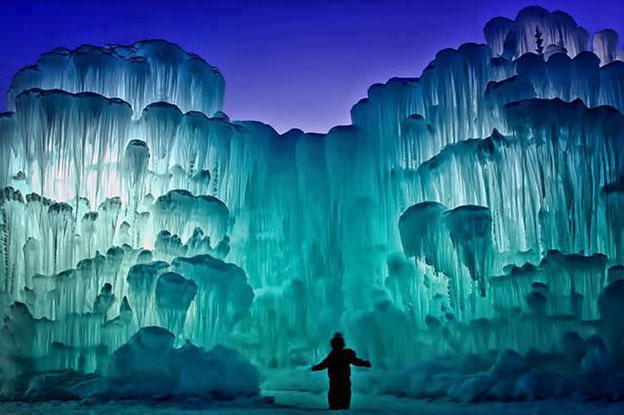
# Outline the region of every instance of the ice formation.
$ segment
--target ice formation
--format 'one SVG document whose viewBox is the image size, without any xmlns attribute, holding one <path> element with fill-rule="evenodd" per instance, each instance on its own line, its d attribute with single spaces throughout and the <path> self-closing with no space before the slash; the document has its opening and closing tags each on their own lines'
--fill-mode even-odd
<svg viewBox="0 0 624 415">
<path fill-rule="evenodd" d="M 228 399 L 258 395 L 258 376 L 257 369 L 236 351 L 219 345 L 207 352 L 195 346 L 187 344 L 178 348 L 174 347 L 175 336 L 170 332 L 160 327 L 143 327 L 129 341 L 114 352 L 103 372 L 105 381 L 98 393 L 123 397 L 160 396 L 189 396 Z"/>
<path fill-rule="evenodd" d="M 325 135 L 292 130 L 282 135 L 261 122 L 231 121 L 221 110 L 224 81 L 219 72 L 200 58 L 164 41 L 143 41 L 133 45 L 54 50 L 16 75 L 8 94 L 9 112 L 0 115 L 0 309 L 5 316 L 0 335 L 0 385 L 5 396 L 24 375 L 63 369 L 84 373 L 104 373 L 108 380 L 127 377 L 119 371 L 144 371 L 140 362 L 120 363 L 146 337 L 151 345 L 207 361 L 211 360 L 185 341 L 209 349 L 220 343 L 239 349 L 260 368 L 293 368 L 310 363 L 323 350 L 331 332 L 342 330 L 352 345 L 379 368 L 391 370 L 422 356 L 451 355 L 458 368 L 464 356 L 480 356 L 470 368 L 491 370 L 440 387 L 450 396 L 513 398 L 535 396 L 537 378 L 524 378 L 542 354 L 565 343 L 554 355 L 586 374 L 624 363 L 624 333 L 618 317 L 624 303 L 624 64 L 616 33 L 608 29 L 591 36 L 566 14 L 533 7 L 522 10 L 515 20 L 495 18 L 485 26 L 486 44 L 468 44 L 440 51 L 419 78 L 397 79 L 373 86 L 351 111 L 352 125 L 335 127 Z M 489 350 L 515 349 L 491 358 Z M 397 394 L 432 396 L 440 395 L 401 391 Z M 169 330 L 159 335 L 153 325 Z"/>
</svg>

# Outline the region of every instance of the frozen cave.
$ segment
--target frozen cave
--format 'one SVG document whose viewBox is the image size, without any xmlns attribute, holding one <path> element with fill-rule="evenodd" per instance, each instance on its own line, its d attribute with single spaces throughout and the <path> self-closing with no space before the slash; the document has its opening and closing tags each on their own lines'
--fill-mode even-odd
<svg viewBox="0 0 624 415">
<path fill-rule="evenodd" d="M 440 51 L 419 78 L 397 79 L 372 86 L 351 111 L 352 124 L 319 134 L 293 129 L 282 135 L 259 121 L 232 121 L 221 111 L 225 84 L 221 73 L 199 57 L 163 40 L 142 41 L 128 46 L 82 46 L 74 50 L 56 48 L 16 74 L 8 93 L 8 111 L 0 115 L 0 379 L 1 398 L 64 396 L 163 394 L 229 398 L 259 395 L 263 381 L 278 389 L 299 375 L 297 388 L 317 389 L 319 380 L 303 370 L 327 351 L 327 341 L 336 330 L 376 368 L 356 379 L 354 387 L 369 393 L 468 400 L 507 400 L 580 395 L 624 399 L 624 54 L 612 29 L 591 35 L 566 14 L 532 7 L 521 10 L 515 20 L 495 17 L 484 29 L 486 44 L 470 43 Z M 543 35 L 543 52 L 534 47 L 536 26 Z"/>
</svg>

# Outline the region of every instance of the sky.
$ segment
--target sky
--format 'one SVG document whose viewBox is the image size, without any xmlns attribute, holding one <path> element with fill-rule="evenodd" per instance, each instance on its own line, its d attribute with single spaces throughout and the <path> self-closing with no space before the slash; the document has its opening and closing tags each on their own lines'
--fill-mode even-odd
<svg viewBox="0 0 624 415">
<path fill-rule="evenodd" d="M 624 39 L 624 0 L 555 0 L 551 1 L 497 0 L 396 1 L 366 0 L 300 2 L 269 0 L 265 1 L 115 0 L 0 0 L 0 40 L 2 47 L 0 58 L 0 112 L 6 108 L 5 96 L 13 74 L 22 67 L 35 63 L 40 54 L 59 46 L 74 48 L 82 44 L 129 44 L 138 40 L 160 38 L 175 42 L 188 51 L 198 54 L 221 71 L 226 81 L 224 110 L 233 120 L 258 120 L 272 125 L 281 133 L 293 128 L 322 133 L 335 125 L 348 124 L 350 108 L 364 96 L 370 85 L 396 77 L 417 77 L 440 49 L 457 46 L 466 42 L 484 42 L 483 27 L 490 18 L 498 16 L 514 18 L 521 7 L 536 4 L 551 10 L 564 10 L 591 33 L 606 28 L 616 29 Z"/>
</svg>

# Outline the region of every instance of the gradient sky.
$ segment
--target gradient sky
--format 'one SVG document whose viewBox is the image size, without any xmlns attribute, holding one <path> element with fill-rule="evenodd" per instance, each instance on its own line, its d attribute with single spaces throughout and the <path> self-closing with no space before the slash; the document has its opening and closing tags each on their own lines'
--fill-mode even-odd
<svg viewBox="0 0 624 415">
<path fill-rule="evenodd" d="M 624 39 L 624 0 L 591 0 L 525 1 L 496 0 L 398 1 L 366 0 L 339 2 L 323 0 L 301 6 L 294 1 L 206 1 L 170 0 L 164 1 L 100 0 L 0 0 L 0 36 L 3 51 L 0 60 L 0 112 L 7 107 L 4 96 L 13 75 L 19 68 L 34 63 L 40 54 L 58 46 L 73 48 L 83 43 L 100 44 L 118 43 L 125 44 L 147 38 L 163 38 L 177 43 L 187 50 L 198 54 L 220 69 L 226 78 L 225 111 L 233 119 L 255 119 L 271 124 L 280 132 L 296 127 L 309 131 L 324 132 L 334 125 L 349 123 L 349 110 L 366 92 L 370 85 L 396 76 L 417 77 L 438 50 L 471 41 L 484 42 L 482 28 L 490 18 L 497 16 L 514 17 L 523 6 L 538 4 L 550 10 L 565 10 L 591 33 L 607 27 L 615 29 Z"/>
</svg>

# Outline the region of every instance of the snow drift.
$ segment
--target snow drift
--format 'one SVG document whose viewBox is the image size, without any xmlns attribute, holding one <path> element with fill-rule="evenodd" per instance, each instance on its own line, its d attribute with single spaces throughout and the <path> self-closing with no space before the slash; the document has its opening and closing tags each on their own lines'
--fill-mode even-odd
<svg viewBox="0 0 624 415">
<path fill-rule="evenodd" d="M 259 374 L 254 366 L 236 350 L 219 345 L 208 351 L 188 343 L 174 348 L 175 336 L 163 327 L 143 327 L 124 344 L 114 351 L 100 374 L 88 375 L 75 371 L 58 371 L 39 374 L 27 371 L 11 378 L 11 384 L 3 383 L 3 392 L 6 398 L 35 400 L 112 399 L 157 399 L 184 400 L 192 398 L 204 401 L 244 399 L 259 397 Z M 2 368 L 8 368 L 5 360 Z"/>
<path fill-rule="evenodd" d="M 103 373 L 107 385 L 101 393 L 107 396 L 118 396 L 136 398 L 162 396 L 173 396 L 178 398 L 192 396 L 210 399 L 232 399 L 244 397 L 253 397 L 259 395 L 259 376 L 255 367 L 235 350 L 219 345 L 207 352 L 191 344 L 186 344 L 178 348 L 174 347 L 175 336 L 171 332 L 159 327 L 145 327 L 138 331 L 132 338 L 113 353 Z"/>
</svg>

